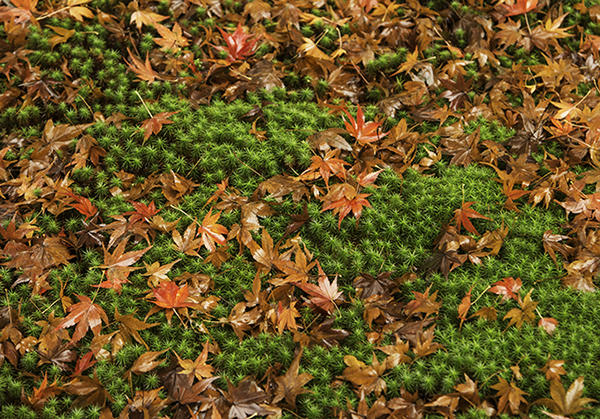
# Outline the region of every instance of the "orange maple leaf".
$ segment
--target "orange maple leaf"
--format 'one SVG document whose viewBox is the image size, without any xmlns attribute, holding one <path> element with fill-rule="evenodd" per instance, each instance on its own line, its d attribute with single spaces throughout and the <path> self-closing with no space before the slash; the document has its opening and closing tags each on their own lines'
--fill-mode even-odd
<svg viewBox="0 0 600 419">
<path fill-rule="evenodd" d="M 333 214 L 339 213 L 338 229 L 340 229 L 342 220 L 352 211 L 356 219 L 356 228 L 364 206 L 371 207 L 371 205 L 365 198 L 372 194 L 359 194 L 350 199 L 345 196 L 331 202 L 320 211 L 323 212 L 330 209 L 334 209 Z"/>
<path fill-rule="evenodd" d="M 469 218 L 478 218 L 487 220 L 491 220 L 487 217 L 482 215 L 476 211 L 469 208 L 474 202 L 464 202 L 461 208 L 454 211 L 455 215 L 456 214 L 454 218 L 456 222 L 456 229 L 459 233 L 462 225 L 464 225 L 465 229 L 471 233 L 479 235 L 478 231 L 475 228 L 470 221 Z"/>
<path fill-rule="evenodd" d="M 161 130 L 163 125 L 175 123 L 167 118 L 175 114 L 179 113 L 181 111 L 176 111 L 174 112 L 162 112 L 150 118 L 143 121 L 141 126 L 144 130 L 144 139 L 142 143 L 143 146 L 145 142 L 152 134 L 158 134 Z"/>
<path fill-rule="evenodd" d="M 82 295 L 76 295 L 81 302 L 73 305 L 68 308 L 69 315 L 61 321 L 54 331 L 56 332 L 62 329 L 77 325 L 71 341 L 74 344 L 84 337 L 90 328 L 97 337 L 100 333 L 102 320 L 107 324 L 110 322 L 104 310 L 98 305 L 93 303 L 89 297 Z"/>
<path fill-rule="evenodd" d="M 147 52 L 145 64 L 142 61 L 134 56 L 128 48 L 128 51 L 133 64 L 125 60 L 128 65 L 129 69 L 133 72 L 142 80 L 151 83 L 157 78 L 159 78 L 157 73 L 153 70 L 148 57 L 148 53 Z"/>
<path fill-rule="evenodd" d="M 378 133 L 376 132 L 383 122 L 371 122 L 365 123 L 364 114 L 359 104 L 358 107 L 356 121 L 344 108 L 343 110 L 348 117 L 350 122 L 346 121 L 343 117 L 346 128 L 350 135 L 352 135 L 360 143 L 372 143 L 388 135 L 388 133 Z"/>
<path fill-rule="evenodd" d="M 163 308 L 170 309 L 189 307 L 191 307 L 195 304 L 186 302 L 189 295 L 189 289 L 187 284 L 186 284 L 180 288 L 172 281 L 160 283 L 158 287 L 153 290 L 154 296 L 157 301 L 151 301 L 156 305 Z"/>
<path fill-rule="evenodd" d="M 507 12 L 506 17 L 519 15 L 527 13 L 537 8 L 538 4 L 538 0 L 517 0 L 515 4 L 511 5 L 503 5 Z"/>
<path fill-rule="evenodd" d="M 216 252 L 216 247 L 215 242 L 221 245 L 225 245 L 227 243 L 227 239 L 222 235 L 228 233 L 227 228 L 217 223 L 221 213 L 221 211 L 213 215 L 211 210 L 206 215 L 198 229 L 197 234 L 201 234 L 201 243 L 198 249 L 198 251 L 203 244 L 210 252 Z"/>
</svg>

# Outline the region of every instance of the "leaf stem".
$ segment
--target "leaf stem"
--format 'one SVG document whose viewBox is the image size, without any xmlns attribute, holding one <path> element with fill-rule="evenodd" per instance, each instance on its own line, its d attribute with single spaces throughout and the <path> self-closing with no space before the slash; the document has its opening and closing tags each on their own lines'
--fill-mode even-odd
<svg viewBox="0 0 600 419">
<path fill-rule="evenodd" d="M 143 99 L 140 95 L 137 90 L 135 92 L 138 96 L 142 102 L 143 105 L 147 111 L 150 116 L 150 118 L 154 118 L 154 117 L 145 103 Z"/>
</svg>

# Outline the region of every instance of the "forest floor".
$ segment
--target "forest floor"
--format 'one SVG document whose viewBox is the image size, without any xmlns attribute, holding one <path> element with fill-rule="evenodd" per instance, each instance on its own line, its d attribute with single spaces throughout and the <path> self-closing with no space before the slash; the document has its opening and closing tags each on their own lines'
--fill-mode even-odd
<svg viewBox="0 0 600 419">
<path fill-rule="evenodd" d="M 0 278 L 0 418 L 329 418 L 599 418 L 600 360 L 598 273 L 600 269 L 600 90 L 600 7 L 591 1 L 500 0 L 496 2 L 356 0 L 178 0 L 117 2 L 113 0 L 6 0 L 0 10 Z"/>
</svg>

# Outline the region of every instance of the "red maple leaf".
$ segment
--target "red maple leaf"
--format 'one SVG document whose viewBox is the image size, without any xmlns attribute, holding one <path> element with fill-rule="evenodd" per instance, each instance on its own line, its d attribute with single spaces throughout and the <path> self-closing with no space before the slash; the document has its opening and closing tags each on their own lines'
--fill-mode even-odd
<svg viewBox="0 0 600 419">
<path fill-rule="evenodd" d="M 162 209 L 156 209 L 154 201 L 152 201 L 149 205 L 139 202 L 129 201 L 134 207 L 135 211 L 126 212 L 122 214 L 124 216 L 129 215 L 133 216 L 129 218 L 129 223 L 133 223 L 137 221 L 144 220 L 147 222 L 150 222 L 150 218 L 157 214 Z"/>
<path fill-rule="evenodd" d="M 508 13 L 504 16 L 506 17 L 519 15 L 527 13 L 530 11 L 535 9 L 538 5 L 538 0 L 517 0 L 515 4 L 511 5 L 503 5 Z"/>
<path fill-rule="evenodd" d="M 227 48 L 220 46 L 216 46 L 214 47 L 220 51 L 227 51 L 228 55 L 227 59 L 230 63 L 236 60 L 244 60 L 248 56 L 253 54 L 256 48 L 256 45 L 260 37 L 252 40 L 249 40 L 253 35 L 246 35 L 240 22 L 238 25 L 234 33 L 231 35 L 221 29 L 222 28 L 217 27 L 227 44 Z"/>
<path fill-rule="evenodd" d="M 167 118 L 173 115 L 178 113 L 181 111 L 176 111 L 174 112 L 162 112 L 150 118 L 143 121 L 141 127 L 144 128 L 144 140 L 142 144 L 153 134 L 158 134 L 161 130 L 163 125 L 168 124 L 175 123 Z"/>
<path fill-rule="evenodd" d="M 71 341 L 74 344 L 84 337 L 90 328 L 97 337 L 100 334 L 102 321 L 109 325 L 108 318 L 104 310 L 98 305 L 93 303 L 89 297 L 82 295 L 76 295 L 81 302 L 70 306 L 68 309 L 69 315 L 61 321 L 54 331 L 56 332 L 62 329 L 77 325 Z"/>
<path fill-rule="evenodd" d="M 470 221 L 469 218 L 478 218 L 487 220 L 491 220 L 487 217 L 482 215 L 476 211 L 469 208 L 474 202 L 464 202 L 461 208 L 454 211 L 455 215 L 456 214 L 454 218 L 456 222 L 456 231 L 460 233 L 461 225 L 464 225 L 465 229 L 471 233 L 479 235 L 478 231 L 475 228 Z"/>
<path fill-rule="evenodd" d="M 507 277 L 493 284 L 489 291 L 496 294 L 503 296 L 501 301 L 508 301 L 509 299 L 513 299 L 517 300 L 518 295 L 520 288 L 521 290 L 522 283 L 520 278 L 515 279 L 511 277 Z"/>
<path fill-rule="evenodd" d="M 350 122 L 346 121 L 343 117 L 346 129 L 350 135 L 357 139 L 361 143 L 372 143 L 386 136 L 389 133 L 377 133 L 378 128 L 384 123 L 382 122 L 371 122 L 365 123 L 364 114 L 359 104 L 358 107 L 356 121 L 344 108 L 343 110 L 348 117 Z"/>
<path fill-rule="evenodd" d="M 94 216 L 98 212 L 98 208 L 87 198 L 80 196 L 74 194 L 66 190 L 66 194 L 77 202 L 76 204 L 67 204 L 71 207 L 75 209 L 85 216 L 84 222 L 88 220 L 87 219 Z"/>
</svg>

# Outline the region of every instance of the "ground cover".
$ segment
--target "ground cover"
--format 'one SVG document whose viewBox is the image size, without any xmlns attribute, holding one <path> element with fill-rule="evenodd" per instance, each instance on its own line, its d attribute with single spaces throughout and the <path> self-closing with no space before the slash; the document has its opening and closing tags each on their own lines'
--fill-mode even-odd
<svg viewBox="0 0 600 419">
<path fill-rule="evenodd" d="M 111 0 L 38 2 L 13 0 L 1 7 L 0 156 L 0 279 L 4 288 L 0 304 L 0 418 L 193 418 L 300 417 L 311 418 L 532 417 L 598 417 L 600 395 L 597 272 L 600 267 L 598 189 L 600 7 L 588 1 L 447 2 L 210 0 L 119 3 Z"/>
</svg>

